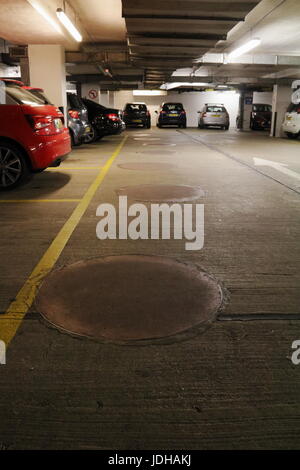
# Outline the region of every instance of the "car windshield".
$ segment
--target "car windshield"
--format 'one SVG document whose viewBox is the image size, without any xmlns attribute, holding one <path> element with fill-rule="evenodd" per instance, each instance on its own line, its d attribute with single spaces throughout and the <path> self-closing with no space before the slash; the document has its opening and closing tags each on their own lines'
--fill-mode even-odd
<svg viewBox="0 0 300 470">
<path fill-rule="evenodd" d="M 83 108 L 84 105 L 83 104 L 81 100 L 76 94 L 72 93 L 68 93 L 67 95 L 69 103 L 70 106 L 74 108 Z"/>
<path fill-rule="evenodd" d="M 215 112 L 213 113 L 220 112 L 218 113 L 226 112 L 225 108 L 222 106 L 207 106 L 207 112 Z"/>
<path fill-rule="evenodd" d="M 33 106 L 41 106 L 45 104 L 43 100 L 34 95 L 30 92 L 13 83 L 6 83 L 0 80 L 0 104 L 11 104 L 13 99 L 14 103 Z"/>
<path fill-rule="evenodd" d="M 147 108 L 145 104 L 127 104 L 126 109 L 126 110 L 130 112 L 133 111 L 146 111 Z"/>
<path fill-rule="evenodd" d="M 34 90 L 29 90 L 30 92 L 44 102 L 44 104 L 52 104 L 48 98 L 43 91 L 39 90 L 38 90 L 32 89 Z"/>
<path fill-rule="evenodd" d="M 272 110 L 272 109 L 271 105 L 261 104 L 254 104 L 253 107 L 253 111 L 256 112 L 271 112 Z"/>
<path fill-rule="evenodd" d="M 108 111 L 108 108 L 105 107 L 95 102 L 88 99 L 84 99 L 82 100 L 84 104 L 84 105 L 89 106 L 87 107 L 94 108 L 96 110 L 104 113 Z"/>
<path fill-rule="evenodd" d="M 165 111 L 182 111 L 183 109 L 183 105 L 180 103 L 166 103 L 168 104 L 164 104 L 162 109 Z"/>
<path fill-rule="evenodd" d="M 300 104 L 296 104 L 292 103 L 288 106 L 287 111 L 289 113 L 300 113 Z"/>
</svg>

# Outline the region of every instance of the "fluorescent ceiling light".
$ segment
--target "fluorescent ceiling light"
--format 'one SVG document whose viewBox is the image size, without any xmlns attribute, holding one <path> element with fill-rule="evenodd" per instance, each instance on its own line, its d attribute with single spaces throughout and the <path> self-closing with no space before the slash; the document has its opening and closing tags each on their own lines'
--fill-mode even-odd
<svg viewBox="0 0 300 470">
<path fill-rule="evenodd" d="M 82 36 L 80 33 L 68 17 L 61 8 L 58 8 L 56 11 L 57 16 L 61 23 L 62 23 L 72 36 L 77 42 L 81 42 L 82 40 Z"/>
<path fill-rule="evenodd" d="M 32 7 L 34 7 L 37 12 L 58 32 L 61 34 L 62 34 L 62 32 L 59 26 L 52 16 L 48 13 L 44 7 L 42 6 L 38 0 L 28 0 Z"/>
<path fill-rule="evenodd" d="M 243 45 L 234 50 L 228 54 L 227 59 L 229 61 L 236 58 L 257 47 L 261 42 L 261 40 L 257 38 L 249 41 Z"/>
<path fill-rule="evenodd" d="M 161 90 L 143 90 L 139 89 L 137 90 L 133 90 L 133 95 L 136 96 L 159 96 L 168 94 L 165 91 Z"/>
<path fill-rule="evenodd" d="M 212 85 L 212 84 L 201 82 L 173 82 L 171 83 L 167 83 L 162 85 L 161 88 L 164 89 L 169 90 L 180 87 L 184 86 L 187 87 L 200 87 L 204 86 L 204 87 Z"/>
</svg>

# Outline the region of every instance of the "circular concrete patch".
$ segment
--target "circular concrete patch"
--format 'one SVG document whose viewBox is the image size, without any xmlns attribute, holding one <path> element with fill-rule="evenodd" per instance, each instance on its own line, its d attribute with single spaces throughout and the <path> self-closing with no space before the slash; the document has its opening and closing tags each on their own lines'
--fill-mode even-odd
<svg viewBox="0 0 300 470">
<path fill-rule="evenodd" d="M 118 163 L 118 167 L 123 169 L 132 170 L 139 170 L 144 171 L 159 170 L 170 170 L 177 167 L 177 165 L 172 164 L 168 163 L 156 162 L 158 163 L 152 162 L 127 162 L 129 163 L 119 164 Z"/>
<path fill-rule="evenodd" d="M 143 150 L 141 151 L 135 153 L 137 153 L 148 154 L 161 156 L 162 155 L 166 155 L 178 153 L 174 150 L 159 150 L 159 154 L 156 150 Z"/>
<path fill-rule="evenodd" d="M 67 332 L 88 337 L 116 341 L 156 339 L 172 336 L 201 324 L 213 321 L 222 302 L 222 293 L 218 283 L 207 274 L 193 265 L 184 264 L 169 258 L 151 256 L 130 255 L 126 256 L 114 256 L 79 262 L 55 271 L 46 278 L 39 291 L 36 301 L 38 311 L 53 325 Z"/>
<path fill-rule="evenodd" d="M 197 187 L 182 185 L 173 185 L 151 184 L 142 184 L 144 185 L 125 186 L 127 187 L 120 188 L 116 191 L 119 196 L 126 196 L 134 200 L 141 201 L 178 202 L 191 201 L 196 200 L 205 195 L 204 191 Z"/>
</svg>

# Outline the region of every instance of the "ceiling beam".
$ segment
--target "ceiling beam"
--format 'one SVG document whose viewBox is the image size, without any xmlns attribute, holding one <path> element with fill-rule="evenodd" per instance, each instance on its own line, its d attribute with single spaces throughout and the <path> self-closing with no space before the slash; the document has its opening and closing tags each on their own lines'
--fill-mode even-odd
<svg viewBox="0 0 300 470">
<path fill-rule="evenodd" d="M 165 20 L 174 20 L 185 21 L 190 20 L 200 22 L 198 21 L 203 21 L 208 22 L 206 21 L 221 22 L 227 22 L 225 23 L 232 22 L 234 26 L 234 24 L 241 21 L 244 21 L 244 14 L 235 17 L 221 16 L 202 16 L 204 15 L 199 16 L 184 14 L 180 13 L 176 14 L 164 14 L 166 15 L 158 14 L 126 14 L 125 17 L 127 19 L 142 19 Z"/>
</svg>

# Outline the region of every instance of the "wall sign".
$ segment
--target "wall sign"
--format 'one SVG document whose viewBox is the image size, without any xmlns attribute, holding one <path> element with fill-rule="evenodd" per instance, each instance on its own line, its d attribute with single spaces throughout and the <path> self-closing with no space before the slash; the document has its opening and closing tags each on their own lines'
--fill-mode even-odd
<svg viewBox="0 0 300 470">
<path fill-rule="evenodd" d="M 98 91 L 95 89 L 91 89 L 90 91 L 89 89 L 88 95 L 90 99 L 96 99 L 98 96 Z"/>
</svg>

